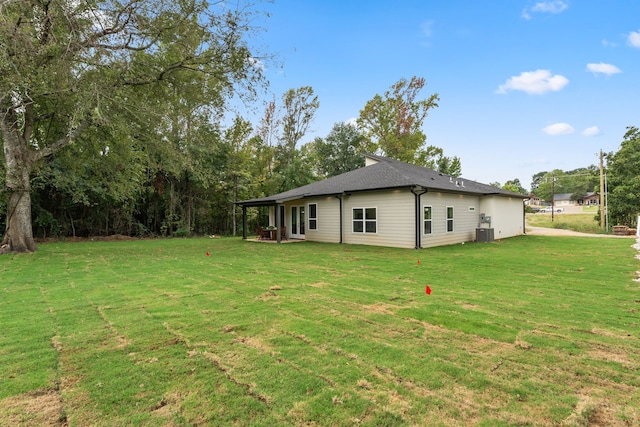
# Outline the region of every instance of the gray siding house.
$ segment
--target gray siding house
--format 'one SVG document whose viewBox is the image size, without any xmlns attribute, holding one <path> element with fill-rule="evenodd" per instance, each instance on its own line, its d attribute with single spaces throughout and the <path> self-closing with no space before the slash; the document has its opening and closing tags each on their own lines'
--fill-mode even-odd
<svg viewBox="0 0 640 427">
<path fill-rule="evenodd" d="M 526 196 L 465 179 L 452 177 L 426 168 L 375 155 L 366 155 L 365 167 L 272 196 L 237 202 L 243 209 L 243 238 L 247 239 L 246 209 L 252 207 L 269 206 L 269 224 L 285 228 L 287 238 L 323 242 L 372 245 L 405 248 L 424 248 L 473 241 L 481 234 L 477 229 L 487 229 L 496 240 L 524 234 L 524 200 Z M 282 234 L 278 230 L 277 237 L 279 242 Z"/>
</svg>

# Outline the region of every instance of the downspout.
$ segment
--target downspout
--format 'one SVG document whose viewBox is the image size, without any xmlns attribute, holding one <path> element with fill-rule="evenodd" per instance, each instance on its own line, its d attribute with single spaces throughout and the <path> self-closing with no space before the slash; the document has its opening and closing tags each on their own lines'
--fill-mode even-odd
<svg viewBox="0 0 640 427">
<path fill-rule="evenodd" d="M 411 193 L 413 193 L 415 197 L 415 249 L 421 249 L 421 232 L 420 221 L 420 196 L 428 192 L 428 190 L 420 186 L 415 186 L 410 189 Z"/>
<path fill-rule="evenodd" d="M 339 243 L 342 244 L 343 242 L 343 198 L 342 200 L 343 195 L 341 194 L 339 195 L 335 195 L 335 196 L 339 201 Z"/>
<path fill-rule="evenodd" d="M 526 201 L 531 199 L 523 199 L 523 235 L 526 235 Z"/>
</svg>

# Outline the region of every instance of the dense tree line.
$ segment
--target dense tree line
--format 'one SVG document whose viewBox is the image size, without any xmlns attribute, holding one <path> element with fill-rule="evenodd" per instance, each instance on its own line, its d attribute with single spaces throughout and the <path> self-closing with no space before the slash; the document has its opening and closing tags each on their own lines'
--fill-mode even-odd
<svg viewBox="0 0 640 427">
<path fill-rule="evenodd" d="M 461 168 L 458 157 L 446 157 L 440 147 L 426 146 L 422 125 L 429 109 L 437 106 L 438 94 L 420 100 L 419 93 L 426 83 L 423 78 L 402 79 L 382 96 L 376 94 L 360 113 L 357 126 L 338 122 L 326 137 L 305 142 L 306 134 L 320 103 L 311 87 L 293 88 L 266 105 L 261 121 L 254 123 L 237 112 L 230 116 L 230 105 L 255 102 L 266 85 L 262 69 L 269 56 L 254 51 L 248 43 L 256 34 L 250 23 L 258 12 L 252 4 L 229 7 L 228 2 L 210 3 L 200 0 L 142 0 L 112 1 L 33 0 L 4 2 L 0 7 L 0 127 L 2 143 L 0 219 L 7 225 L 0 252 L 35 251 L 34 237 L 87 236 L 122 234 L 133 236 L 184 236 L 194 234 L 234 234 L 239 231 L 237 201 L 276 193 L 362 166 L 364 150 L 427 166 L 458 176 Z"/>
</svg>

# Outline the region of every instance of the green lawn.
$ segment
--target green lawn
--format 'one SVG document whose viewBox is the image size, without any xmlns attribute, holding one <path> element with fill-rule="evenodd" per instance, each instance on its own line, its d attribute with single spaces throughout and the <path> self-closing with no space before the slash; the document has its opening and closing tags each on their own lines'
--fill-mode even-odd
<svg viewBox="0 0 640 427">
<path fill-rule="evenodd" d="M 639 269 L 631 239 L 522 236 L 488 244 L 469 243 L 421 251 L 305 242 L 279 245 L 225 238 L 43 244 L 35 254 L 0 257 L 2 276 L 0 310 L 0 425 L 142 425 L 147 426 L 230 425 L 278 426 L 283 425 L 447 426 L 554 425 L 640 425 L 640 284 L 634 280 Z"/>
<path fill-rule="evenodd" d="M 606 234 L 600 228 L 600 223 L 594 219 L 595 213 L 572 214 L 564 213 L 557 213 L 553 215 L 553 221 L 551 213 L 532 213 L 526 215 L 526 225 L 530 226 L 550 228 L 564 229 L 586 233 Z"/>
</svg>

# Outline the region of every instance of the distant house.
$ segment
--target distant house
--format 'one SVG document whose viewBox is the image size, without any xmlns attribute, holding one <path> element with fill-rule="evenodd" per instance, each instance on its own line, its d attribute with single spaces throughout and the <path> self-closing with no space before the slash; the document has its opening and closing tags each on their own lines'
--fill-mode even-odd
<svg viewBox="0 0 640 427">
<path fill-rule="evenodd" d="M 600 203 L 600 195 L 597 193 L 592 192 L 588 192 L 586 196 L 577 202 L 581 205 L 599 205 Z"/>
<path fill-rule="evenodd" d="M 528 200 L 525 200 L 525 205 L 534 206 L 541 206 L 542 204 L 542 200 L 536 195 L 532 193 L 530 193 L 528 197 Z"/>
<path fill-rule="evenodd" d="M 457 178 L 422 167 L 375 155 L 366 155 L 365 167 L 272 196 L 242 201 L 238 203 L 243 209 L 243 238 L 247 238 L 247 207 L 269 207 L 269 223 L 279 228 L 286 227 L 286 237 L 290 239 L 305 239 L 310 241 L 373 245 L 406 248 L 420 248 L 474 241 L 478 235 L 490 234 L 497 239 L 524 234 L 524 200 L 527 196 L 461 178 Z"/>
<path fill-rule="evenodd" d="M 572 193 L 562 193 L 554 194 L 553 198 L 555 207 L 572 206 L 582 206 L 599 205 L 599 194 L 592 192 L 588 192 L 584 197 L 572 200 Z"/>
</svg>

